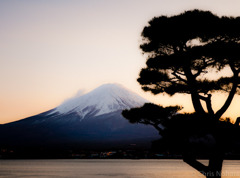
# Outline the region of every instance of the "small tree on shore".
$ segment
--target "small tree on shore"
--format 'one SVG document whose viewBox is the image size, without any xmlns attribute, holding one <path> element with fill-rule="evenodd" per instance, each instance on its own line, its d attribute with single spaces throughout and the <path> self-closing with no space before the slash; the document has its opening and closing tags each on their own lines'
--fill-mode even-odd
<svg viewBox="0 0 240 178">
<path fill-rule="evenodd" d="M 165 93 L 171 96 L 177 93 L 186 94 L 190 94 L 193 106 L 195 110 L 195 117 L 206 119 L 211 121 L 210 125 L 213 137 L 216 143 L 214 146 L 214 152 L 209 159 L 209 166 L 204 166 L 186 152 L 184 155 L 184 161 L 208 177 L 221 177 L 221 173 L 223 160 L 224 151 L 219 144 L 221 138 L 216 130 L 221 117 L 230 105 L 235 94 L 239 93 L 240 51 L 240 17 L 235 18 L 231 17 L 219 17 L 208 11 L 193 10 L 171 17 L 164 16 L 154 17 L 142 31 L 142 43 L 140 47 L 147 60 L 147 66 L 141 70 L 138 80 L 143 90 L 152 92 L 154 94 Z M 218 91 L 225 92 L 229 94 L 221 108 L 214 112 L 212 105 L 212 93 Z M 208 74 L 212 71 L 219 72 L 227 68 L 231 70 L 231 75 L 217 75 L 220 73 L 215 73 L 215 79 L 210 78 Z M 210 126 L 202 125 L 202 129 Z M 207 105 L 205 110 L 203 104 Z"/>
</svg>

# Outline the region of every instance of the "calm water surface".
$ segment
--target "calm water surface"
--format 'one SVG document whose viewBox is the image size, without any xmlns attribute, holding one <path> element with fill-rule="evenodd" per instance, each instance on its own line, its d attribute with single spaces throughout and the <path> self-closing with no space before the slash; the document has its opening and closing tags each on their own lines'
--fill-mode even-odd
<svg viewBox="0 0 240 178">
<path fill-rule="evenodd" d="M 31 178 L 40 177 L 47 178 L 62 177 L 71 178 L 75 177 L 86 178 L 154 178 L 198 178 L 205 177 L 190 167 L 181 160 L 113 160 L 84 160 L 78 159 L 76 160 L 0 160 L 0 177 L 24 177 Z M 223 174 L 223 178 L 233 178 L 240 177 L 240 161 L 229 161 L 224 161 Z M 207 164 L 207 161 L 201 161 L 205 164 Z"/>
</svg>

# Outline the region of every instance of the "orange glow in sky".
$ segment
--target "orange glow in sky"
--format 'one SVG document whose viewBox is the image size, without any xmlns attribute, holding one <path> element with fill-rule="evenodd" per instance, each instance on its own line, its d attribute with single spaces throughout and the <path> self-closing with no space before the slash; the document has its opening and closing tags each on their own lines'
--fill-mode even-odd
<svg viewBox="0 0 240 178">
<path fill-rule="evenodd" d="M 49 1 L 45 0 L 38 1 L 26 0 L 0 0 L 0 81 L 1 85 L 0 90 L 0 124 L 14 121 L 46 111 L 55 107 L 68 98 L 76 94 L 79 89 L 83 90 L 87 92 L 105 83 L 120 83 L 149 100 L 164 105 L 173 105 L 178 104 L 184 106 L 185 111 L 193 111 L 190 96 L 184 95 L 177 95 L 171 98 L 162 95 L 156 96 L 143 92 L 136 80 L 141 69 L 145 64 L 145 60 L 141 53 L 139 46 L 141 39 L 140 35 L 143 28 L 152 17 L 163 15 L 175 15 L 186 10 L 196 9 L 209 10 L 218 15 L 236 16 L 240 16 L 240 1 L 236 0 L 161 0 L 123 0 L 119 1 L 107 0 L 96 1 L 82 0 L 81 1 L 71 0 L 66 1 L 58 0 Z M 234 119 L 240 115 L 238 103 L 240 97 L 235 97 L 234 101 L 225 115 Z M 218 109 L 220 103 L 224 102 L 226 96 L 218 94 L 213 98 L 214 107 Z"/>
</svg>

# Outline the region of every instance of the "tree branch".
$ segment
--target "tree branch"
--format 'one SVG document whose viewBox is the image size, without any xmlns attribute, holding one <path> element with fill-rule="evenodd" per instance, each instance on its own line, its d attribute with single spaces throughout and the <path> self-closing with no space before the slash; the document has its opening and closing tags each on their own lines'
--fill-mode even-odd
<svg viewBox="0 0 240 178">
<path fill-rule="evenodd" d="M 205 73 L 207 72 L 203 70 L 207 68 L 207 67 L 216 63 L 215 60 L 211 59 L 210 58 L 207 62 L 206 60 L 208 59 L 204 58 L 203 59 L 203 66 L 199 67 L 197 73 L 193 75 L 195 78 L 201 74 L 201 73 L 205 72 Z"/>
<path fill-rule="evenodd" d="M 199 95 L 195 87 L 196 87 L 196 81 L 192 73 L 190 68 L 186 66 L 184 68 L 184 73 L 186 74 L 187 82 L 188 86 L 189 84 L 191 96 L 192 100 L 193 106 L 196 112 L 201 115 L 204 114 L 205 114 L 205 112 L 200 101 Z"/>
<path fill-rule="evenodd" d="M 204 101 L 208 100 L 206 99 L 208 98 L 201 95 L 199 95 L 199 98 Z"/>
<path fill-rule="evenodd" d="M 181 75 L 185 76 L 185 74 L 177 71 L 175 71 L 175 73 Z"/>
<path fill-rule="evenodd" d="M 215 115 L 215 119 L 217 119 L 218 120 L 228 108 L 230 105 L 236 92 L 238 85 L 238 77 L 239 71 L 238 73 L 236 69 L 235 73 L 233 70 L 234 74 L 234 76 L 233 85 L 231 91 L 229 93 L 228 97 L 225 102 L 223 106 L 222 105 L 221 109 L 218 110 Z"/>
<path fill-rule="evenodd" d="M 239 73 L 239 70 L 236 70 L 233 63 L 230 63 L 229 65 L 234 75 L 237 73 Z"/>
<path fill-rule="evenodd" d="M 210 115 L 214 115 L 214 112 L 212 108 L 211 99 L 212 95 L 210 94 L 208 94 L 208 97 L 206 97 L 199 95 L 199 98 L 204 101 L 205 101 L 207 108 L 208 112 Z"/>
<path fill-rule="evenodd" d="M 194 77 L 195 78 L 200 75 L 203 71 L 203 68 L 199 68 L 197 73 L 193 75 Z"/>
<path fill-rule="evenodd" d="M 212 108 L 211 99 L 212 95 L 210 94 L 209 93 L 206 101 L 206 105 L 208 110 L 208 112 L 210 115 L 214 115 L 214 112 Z"/>
<path fill-rule="evenodd" d="M 156 123 L 155 123 L 147 121 L 143 120 L 145 121 L 139 121 L 138 123 L 144 124 L 147 125 L 152 125 L 157 131 L 158 129 L 159 135 L 163 135 L 163 129 L 158 126 L 160 124 Z"/>
<path fill-rule="evenodd" d="M 171 73 L 173 74 L 171 75 L 173 75 L 178 79 L 181 81 L 185 82 L 186 84 L 187 82 L 188 81 L 184 79 L 175 73 L 177 72 L 175 71 Z"/>
<path fill-rule="evenodd" d="M 158 130 L 159 131 L 159 135 L 161 135 L 162 137 L 163 133 L 163 129 L 162 129 L 157 125 L 159 124 L 153 124 L 154 128 Z"/>
<path fill-rule="evenodd" d="M 201 163 L 194 158 L 190 155 L 188 154 L 184 154 L 183 157 L 183 161 L 192 167 L 197 170 L 204 175 L 205 175 L 204 172 L 205 174 L 208 170 L 208 166 L 206 166 Z"/>
</svg>

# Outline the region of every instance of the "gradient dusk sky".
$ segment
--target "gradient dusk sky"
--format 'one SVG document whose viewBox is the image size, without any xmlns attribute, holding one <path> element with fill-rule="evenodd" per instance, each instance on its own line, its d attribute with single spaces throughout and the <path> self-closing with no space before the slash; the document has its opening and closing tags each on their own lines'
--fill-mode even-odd
<svg viewBox="0 0 240 178">
<path fill-rule="evenodd" d="M 189 96 L 185 95 L 178 95 L 170 98 L 162 95 L 156 96 L 143 92 L 136 80 L 138 76 L 140 69 L 145 66 L 145 59 L 142 55 L 139 46 L 141 39 L 140 35 L 143 28 L 152 17 L 163 15 L 175 15 L 187 10 L 198 9 L 205 10 L 209 10 L 220 16 L 224 15 L 231 16 L 240 16 L 240 0 L 0 0 L 0 80 L 1 84 L 0 93 L 0 124 L 17 120 L 49 110 L 60 104 L 66 99 L 82 92 L 87 92 L 105 83 L 118 83 L 122 84 L 127 88 L 138 93 L 145 98 L 156 103 L 167 105 L 179 104 L 184 106 L 185 111 L 192 111 L 191 101 Z M 238 100 L 240 99 L 237 95 L 225 116 L 229 116 L 234 119 L 240 115 Z M 226 96 L 218 94 L 213 102 L 216 108 L 223 102 Z"/>
</svg>

